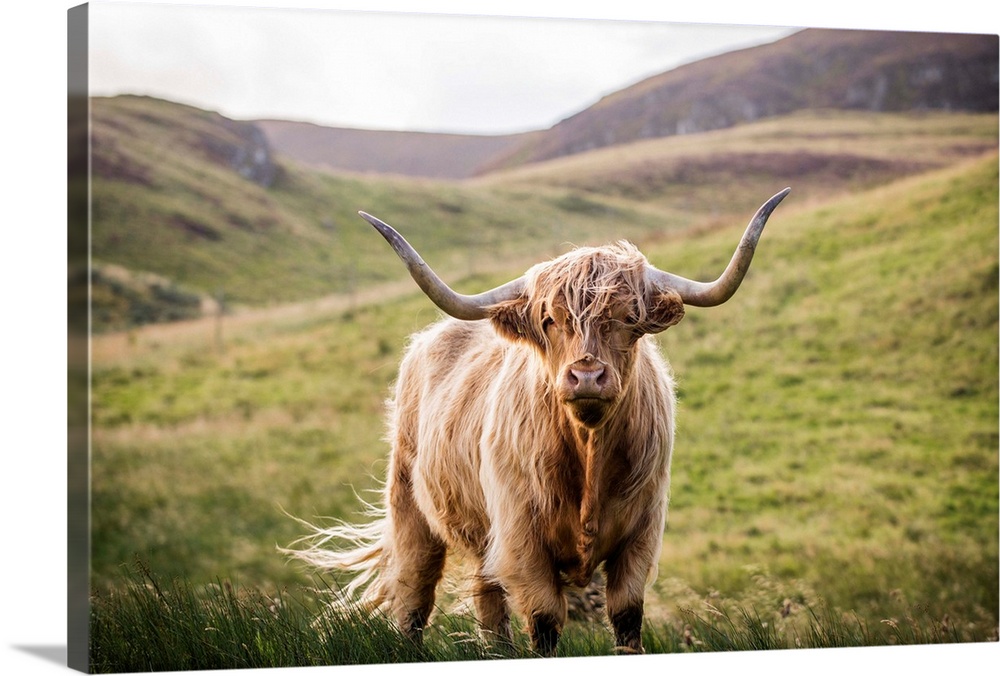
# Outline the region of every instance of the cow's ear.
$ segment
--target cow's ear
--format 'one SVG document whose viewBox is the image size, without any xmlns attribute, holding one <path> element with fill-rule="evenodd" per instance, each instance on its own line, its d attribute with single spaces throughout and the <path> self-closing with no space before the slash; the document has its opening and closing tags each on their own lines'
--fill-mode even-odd
<svg viewBox="0 0 1000 676">
<path fill-rule="evenodd" d="M 646 316 L 638 328 L 644 333 L 659 333 L 679 322 L 684 316 L 684 304 L 678 293 L 670 289 L 654 291 L 647 302 Z"/>
<path fill-rule="evenodd" d="M 539 346 L 542 342 L 541 337 L 529 318 L 529 305 L 527 297 L 522 296 L 514 299 L 502 302 L 492 306 L 489 310 L 489 317 L 494 327 L 501 336 L 513 341 L 526 341 Z"/>
</svg>

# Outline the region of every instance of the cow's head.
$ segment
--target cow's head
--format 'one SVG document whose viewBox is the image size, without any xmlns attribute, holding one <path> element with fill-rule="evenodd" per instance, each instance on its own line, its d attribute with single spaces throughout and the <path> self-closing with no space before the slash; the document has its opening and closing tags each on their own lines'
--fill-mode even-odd
<svg viewBox="0 0 1000 676">
<path fill-rule="evenodd" d="M 465 320 L 489 319 L 502 337 L 531 345 L 544 360 L 552 388 L 575 419 L 587 427 L 601 426 L 615 406 L 631 374 L 637 341 L 644 335 L 662 331 L 682 319 L 685 304 L 704 307 L 718 305 L 729 299 L 740 285 L 752 259 L 756 244 L 771 212 L 790 190 L 785 189 L 766 202 L 752 219 L 728 267 L 714 283 L 695 282 L 654 268 L 633 245 L 623 242 L 599 248 L 579 248 L 553 260 L 534 266 L 523 276 L 482 294 L 468 296 L 456 293 L 441 281 L 406 241 L 392 227 L 361 211 L 361 215 L 379 230 L 407 266 L 417 284 L 439 308 L 451 316 Z"/>
<path fill-rule="evenodd" d="M 588 427 L 598 426 L 614 407 L 632 371 L 636 343 L 643 335 L 660 332 L 679 321 L 684 313 L 683 301 L 675 291 L 658 287 L 647 279 L 648 261 L 632 244 L 622 242 L 597 248 L 579 248 L 555 259 L 535 266 L 525 274 L 523 288 L 519 294 L 489 307 L 488 315 L 497 331 L 506 338 L 528 344 L 536 350 L 546 367 L 551 388 L 576 420 Z"/>
</svg>

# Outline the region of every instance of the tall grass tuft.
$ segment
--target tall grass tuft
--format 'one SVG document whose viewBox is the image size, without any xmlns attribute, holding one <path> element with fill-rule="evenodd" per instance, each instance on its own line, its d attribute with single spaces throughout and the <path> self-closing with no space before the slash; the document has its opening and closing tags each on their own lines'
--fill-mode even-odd
<svg viewBox="0 0 1000 676">
<path fill-rule="evenodd" d="M 479 640 L 473 620 L 457 616 L 442 616 L 428 630 L 422 645 L 404 636 L 383 615 L 331 608 L 325 603 L 335 591 L 328 588 L 269 592 L 221 582 L 197 588 L 182 580 L 165 581 L 157 576 L 139 559 L 124 574 L 122 584 L 113 591 L 95 592 L 91 600 L 90 671 L 100 673 L 222 669 L 447 661 L 526 657 L 534 655 L 524 644 L 498 648 Z"/>
</svg>

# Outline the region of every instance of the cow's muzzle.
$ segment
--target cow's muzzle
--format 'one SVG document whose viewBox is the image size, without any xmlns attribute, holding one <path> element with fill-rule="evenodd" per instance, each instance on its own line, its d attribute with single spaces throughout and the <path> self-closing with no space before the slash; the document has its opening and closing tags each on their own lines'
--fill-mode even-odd
<svg viewBox="0 0 1000 676">
<path fill-rule="evenodd" d="M 577 420 L 590 428 L 600 424 L 617 394 L 617 389 L 614 385 L 614 381 L 606 364 L 589 355 L 569 365 L 564 369 L 561 385 L 562 401 L 569 406 Z"/>
<path fill-rule="evenodd" d="M 596 360 L 581 360 L 569 366 L 565 372 L 565 391 L 567 395 L 566 400 L 585 399 L 604 399 L 607 395 L 608 376 L 606 367 L 600 362 Z"/>
</svg>

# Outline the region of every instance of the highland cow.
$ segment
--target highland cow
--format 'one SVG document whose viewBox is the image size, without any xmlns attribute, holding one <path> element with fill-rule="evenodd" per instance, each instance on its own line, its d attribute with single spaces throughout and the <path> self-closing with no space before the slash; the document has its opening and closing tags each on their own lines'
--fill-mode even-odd
<svg viewBox="0 0 1000 676">
<path fill-rule="evenodd" d="M 460 551 L 475 564 L 473 597 L 478 619 L 488 638 L 511 640 L 510 611 L 523 616 L 534 651 L 553 654 L 567 615 L 566 585 L 585 585 L 602 565 L 606 588 L 606 608 L 619 652 L 640 652 L 645 586 L 656 574 L 667 510 L 675 415 L 675 391 L 671 371 L 652 337 L 680 321 L 686 305 L 708 307 L 726 302 L 741 284 L 766 221 L 788 189 L 768 200 L 752 219 L 728 267 L 714 283 L 695 282 L 654 268 L 634 246 L 624 241 L 598 248 L 580 248 L 529 269 L 522 277 L 485 293 L 465 297 L 446 286 L 393 228 L 366 213 L 361 213 L 390 243 L 423 291 L 448 317 L 413 336 L 400 367 L 389 418 L 390 460 L 378 517 L 366 526 L 342 525 L 312 534 L 309 547 L 293 553 L 317 566 L 356 573 L 346 591 L 369 607 L 385 607 L 406 634 L 419 639 L 428 620 L 449 547 Z M 343 550 L 331 548 L 339 540 L 349 543 Z"/>
</svg>

